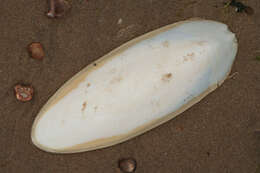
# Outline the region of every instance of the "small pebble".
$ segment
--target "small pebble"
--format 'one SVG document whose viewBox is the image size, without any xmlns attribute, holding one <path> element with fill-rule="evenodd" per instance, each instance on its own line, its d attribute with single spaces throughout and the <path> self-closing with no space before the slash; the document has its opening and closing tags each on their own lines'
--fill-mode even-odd
<svg viewBox="0 0 260 173">
<path fill-rule="evenodd" d="M 31 43 L 28 47 L 28 51 L 31 57 L 35 59 L 42 60 L 44 57 L 44 50 L 42 45 L 40 44 L 42 43 L 35 42 L 33 43 Z"/>
<path fill-rule="evenodd" d="M 123 21 L 122 18 L 120 18 L 117 23 L 118 25 L 122 24 Z"/>
<path fill-rule="evenodd" d="M 127 173 L 131 173 L 135 171 L 136 169 L 136 161 L 134 159 L 130 158 L 126 159 L 119 160 L 119 167 L 122 172 Z"/>
<path fill-rule="evenodd" d="M 32 99 L 34 90 L 32 87 L 32 86 L 21 85 L 19 84 L 14 87 L 15 93 L 17 100 L 24 102 L 30 101 Z"/>
<path fill-rule="evenodd" d="M 48 17 L 53 18 L 58 18 L 63 16 L 71 9 L 71 5 L 70 4 L 67 0 L 50 0 L 49 4 L 50 6 L 49 10 L 47 14 Z"/>
</svg>

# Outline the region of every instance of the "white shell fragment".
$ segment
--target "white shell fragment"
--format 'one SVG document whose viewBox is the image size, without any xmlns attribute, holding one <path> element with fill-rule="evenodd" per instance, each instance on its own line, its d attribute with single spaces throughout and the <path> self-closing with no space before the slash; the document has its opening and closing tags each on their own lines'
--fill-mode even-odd
<svg viewBox="0 0 260 173">
<path fill-rule="evenodd" d="M 219 86 L 227 77 L 230 71 L 237 52 L 237 42 L 234 34 L 230 32 L 225 24 L 213 21 L 197 19 L 193 19 L 166 26 L 137 38 L 121 46 L 85 68 L 62 86 L 40 111 L 34 122 L 31 135 L 33 143 L 41 149 L 49 152 L 68 153 L 87 151 L 110 146 L 127 140 L 143 133 L 173 118 L 196 103 Z"/>
</svg>

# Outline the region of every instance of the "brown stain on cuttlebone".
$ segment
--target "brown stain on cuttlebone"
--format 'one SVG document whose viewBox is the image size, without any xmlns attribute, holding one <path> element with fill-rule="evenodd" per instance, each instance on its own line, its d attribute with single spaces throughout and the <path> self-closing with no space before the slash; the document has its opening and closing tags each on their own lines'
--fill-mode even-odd
<svg viewBox="0 0 260 173">
<path fill-rule="evenodd" d="M 168 48 L 170 44 L 168 41 L 164 41 L 162 44 L 164 48 L 165 47 Z"/>
<path fill-rule="evenodd" d="M 95 106 L 94 109 L 95 113 L 97 111 L 98 107 L 99 106 Z"/>
<path fill-rule="evenodd" d="M 111 80 L 111 84 L 117 83 L 123 80 L 123 77 L 121 76 L 117 76 L 119 77 L 116 77 Z"/>
<path fill-rule="evenodd" d="M 193 60 L 195 55 L 194 53 L 189 53 L 185 56 L 184 57 L 183 61 L 185 62 L 191 60 Z"/>
<path fill-rule="evenodd" d="M 82 113 L 86 108 L 87 104 L 86 100 L 82 105 L 82 110 L 81 108 Z"/>
<path fill-rule="evenodd" d="M 202 46 L 206 44 L 208 42 L 206 41 L 199 41 L 198 40 L 197 45 Z"/>
<path fill-rule="evenodd" d="M 164 74 L 161 79 L 162 81 L 169 82 L 172 77 L 172 73 L 166 73 L 168 74 Z"/>
</svg>

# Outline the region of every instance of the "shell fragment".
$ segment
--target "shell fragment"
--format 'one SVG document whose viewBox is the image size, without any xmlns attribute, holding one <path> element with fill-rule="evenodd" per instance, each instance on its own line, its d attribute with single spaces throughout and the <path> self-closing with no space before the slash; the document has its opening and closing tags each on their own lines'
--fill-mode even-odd
<svg viewBox="0 0 260 173">
<path fill-rule="evenodd" d="M 145 132 L 173 118 L 196 103 L 223 83 L 230 71 L 237 52 L 237 42 L 234 34 L 230 32 L 225 24 L 213 21 L 197 19 L 184 21 L 169 25 L 141 36 L 121 46 L 88 66 L 63 85 L 51 98 L 41 110 L 36 118 L 32 128 L 32 140 L 34 144 L 43 150 L 50 152 L 65 153 L 71 153 L 92 150 L 110 146 L 127 140 Z"/>
</svg>

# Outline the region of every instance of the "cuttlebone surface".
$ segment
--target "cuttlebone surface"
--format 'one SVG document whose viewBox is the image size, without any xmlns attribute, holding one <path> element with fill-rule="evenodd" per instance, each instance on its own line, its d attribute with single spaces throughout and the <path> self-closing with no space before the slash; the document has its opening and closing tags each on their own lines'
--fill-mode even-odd
<svg viewBox="0 0 260 173">
<path fill-rule="evenodd" d="M 55 96 L 43 109 L 39 114 L 34 123 L 32 131 L 32 141 L 40 148 L 47 151 L 60 152 L 72 152 L 69 148 L 73 148 L 73 153 L 77 151 L 74 146 L 79 145 L 78 150 L 79 151 L 88 150 L 88 144 L 94 141 L 98 141 L 92 149 L 98 148 L 121 142 L 142 132 L 134 132 L 135 130 L 151 122 L 158 120 L 158 124 L 162 121 L 164 116 L 171 114 L 198 97 L 212 86 L 216 86 L 224 81 L 232 66 L 237 50 L 237 45 L 235 35 L 229 31 L 226 25 L 221 23 L 205 20 L 192 20 L 170 25 L 142 36 L 124 45 L 109 56 L 97 61 L 95 65 L 91 64 L 84 70 L 75 76 L 73 80 L 68 81 L 58 92 L 62 97 Z M 115 137 L 116 136 L 122 136 L 107 144 L 101 140 Z M 75 87 L 72 81 L 82 78 Z M 192 105 L 188 105 L 186 109 Z"/>
</svg>

